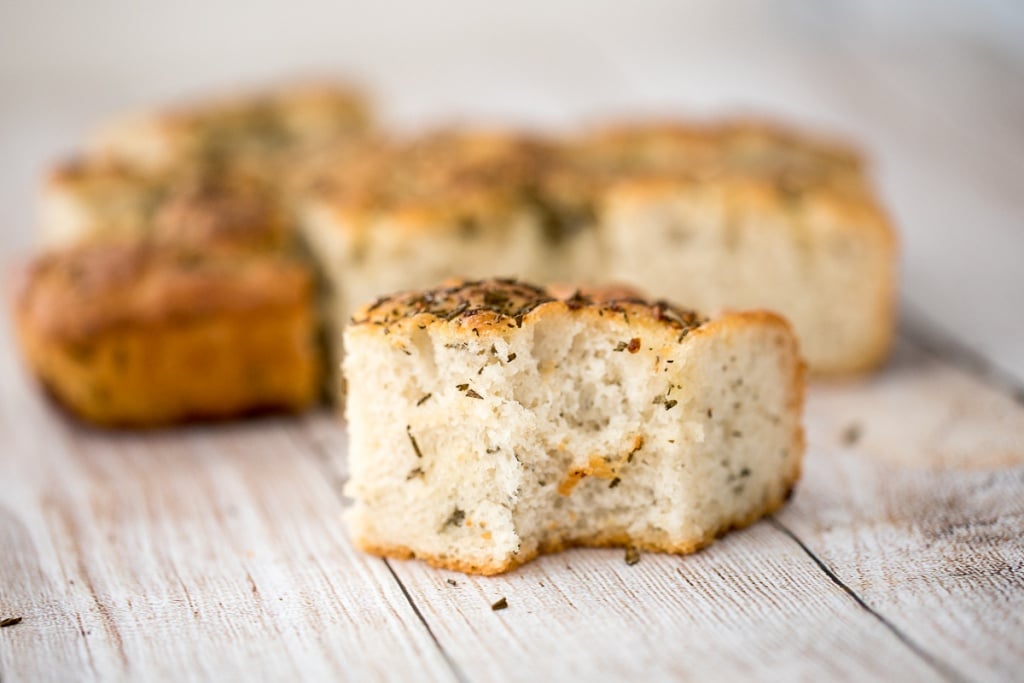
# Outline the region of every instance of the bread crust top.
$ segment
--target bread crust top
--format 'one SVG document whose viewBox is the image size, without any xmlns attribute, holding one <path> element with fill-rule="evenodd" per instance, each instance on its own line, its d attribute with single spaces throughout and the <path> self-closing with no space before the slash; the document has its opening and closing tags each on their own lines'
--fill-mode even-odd
<svg viewBox="0 0 1024 683">
<path fill-rule="evenodd" d="M 598 316 L 621 316 L 624 320 L 671 329 L 682 338 L 708 321 L 705 316 L 662 300 L 653 301 L 633 296 L 619 288 L 603 290 L 576 290 L 557 299 L 550 290 L 512 279 L 495 278 L 483 280 L 452 280 L 434 289 L 400 293 L 380 298 L 364 306 L 353 316 L 352 327 L 378 331 L 384 335 L 441 325 L 454 327 L 477 336 L 488 334 L 503 335 L 522 326 L 525 320 L 566 312 Z"/>
<path fill-rule="evenodd" d="M 553 224 L 590 222 L 609 193 L 720 184 L 735 188 L 734 197 L 755 197 L 770 191 L 781 203 L 810 194 L 845 207 L 873 204 L 861 157 L 852 149 L 838 143 L 816 139 L 777 125 L 752 119 L 700 125 L 663 122 L 624 124 L 603 128 L 563 142 L 505 132 L 467 131 L 440 131 L 410 140 L 383 142 L 369 146 L 322 184 L 312 201 L 332 211 L 342 229 L 360 233 L 381 219 L 404 228 L 439 230 L 454 222 L 514 211 L 533 211 Z"/>
<path fill-rule="evenodd" d="M 348 218 L 355 219 L 387 213 L 398 214 L 408 221 L 448 219 L 455 217 L 484 218 L 521 206 L 528 199 L 551 153 L 551 148 L 543 140 L 526 135 L 486 130 L 440 130 L 409 140 L 379 140 L 357 153 L 336 173 L 323 180 L 317 189 L 317 198 Z"/>
<path fill-rule="evenodd" d="M 55 340 L 75 341 L 115 329 L 158 326 L 165 323 L 182 322 L 207 316 L 305 305 L 311 299 L 312 279 L 305 267 L 281 255 L 237 253 L 227 256 L 186 249 L 159 247 L 149 243 L 130 242 L 92 245 L 40 255 L 19 273 L 14 302 L 19 323 Z"/>
<path fill-rule="evenodd" d="M 287 217 L 279 202 L 270 197 L 260 184 L 237 178 L 232 180 L 203 180 L 184 184 L 166 196 L 154 214 L 151 238 L 157 244 L 186 246 L 213 249 L 244 249 L 281 248 L 286 244 L 290 234 Z"/>
</svg>

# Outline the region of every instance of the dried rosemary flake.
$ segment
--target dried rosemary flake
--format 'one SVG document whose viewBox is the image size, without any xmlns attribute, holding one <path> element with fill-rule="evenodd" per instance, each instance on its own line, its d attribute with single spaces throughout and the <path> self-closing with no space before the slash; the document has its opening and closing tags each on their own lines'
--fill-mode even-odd
<svg viewBox="0 0 1024 683">
<path fill-rule="evenodd" d="M 482 399 L 483 397 L 473 389 L 469 389 L 466 393 L 466 397 L 478 399 Z"/>
<path fill-rule="evenodd" d="M 611 481 L 609 485 L 609 489 L 615 488 L 616 487 L 621 483 L 621 479 L 618 477 L 614 477 Z"/>
<path fill-rule="evenodd" d="M 459 304 L 451 311 L 446 315 L 442 316 L 446 321 L 450 321 L 454 319 L 466 311 L 469 307 L 469 303 L 464 301 Z"/>
<path fill-rule="evenodd" d="M 464 383 L 456 385 L 456 389 L 460 391 L 465 391 L 469 388 L 469 384 L 467 383 Z"/>
<path fill-rule="evenodd" d="M 451 526 L 461 526 L 465 518 L 465 512 L 456 506 L 451 514 L 444 523 L 442 529 Z"/>
<path fill-rule="evenodd" d="M 418 458 L 422 458 L 423 455 L 420 449 L 416 440 L 411 431 L 411 425 L 406 425 L 406 431 L 411 444 L 415 453 Z"/>
<path fill-rule="evenodd" d="M 672 408 L 676 405 L 677 405 L 678 401 L 673 399 L 674 400 L 669 400 L 664 403 L 665 410 L 669 410 Z"/>
<path fill-rule="evenodd" d="M 842 433 L 841 439 L 844 446 L 852 446 L 859 442 L 863 431 L 861 425 L 858 423 L 852 423 L 846 427 Z"/>
<path fill-rule="evenodd" d="M 627 546 L 625 550 L 625 561 L 627 565 L 632 566 L 636 564 L 640 561 L 640 554 L 636 547 L 632 546 Z"/>
<path fill-rule="evenodd" d="M 407 481 L 411 480 L 415 478 L 424 476 L 424 472 L 421 467 L 417 467 L 410 471 L 406 478 Z"/>
<path fill-rule="evenodd" d="M 514 353 L 510 353 L 507 357 L 506 363 L 507 362 L 511 362 L 515 360 L 518 354 Z"/>
<path fill-rule="evenodd" d="M 422 405 L 423 404 L 432 397 L 432 393 L 427 393 L 416 402 L 417 407 Z"/>
<path fill-rule="evenodd" d="M 640 451 L 644 445 L 644 439 L 642 436 L 638 436 L 634 447 L 628 454 L 627 458 L 627 462 L 632 462 L 634 456 L 636 452 Z"/>
<path fill-rule="evenodd" d="M 0 628 L 4 628 L 20 624 L 23 620 L 23 618 L 19 616 L 20 617 L 9 617 L 0 619 Z"/>
<path fill-rule="evenodd" d="M 621 352 L 627 349 L 629 345 L 627 342 L 621 341 L 620 340 L 614 349 L 615 352 Z"/>
<path fill-rule="evenodd" d="M 503 597 L 491 605 L 492 611 L 496 611 L 503 610 L 508 608 L 507 598 Z"/>
</svg>

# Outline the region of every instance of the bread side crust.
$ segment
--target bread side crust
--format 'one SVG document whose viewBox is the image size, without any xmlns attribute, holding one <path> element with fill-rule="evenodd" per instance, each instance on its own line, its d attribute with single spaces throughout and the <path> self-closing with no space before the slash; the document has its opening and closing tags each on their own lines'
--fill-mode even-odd
<svg viewBox="0 0 1024 683">
<path fill-rule="evenodd" d="M 14 310 L 18 339 L 29 365 L 52 394 L 72 412 L 95 423 L 112 426 L 156 426 L 186 419 L 227 417 L 261 409 L 301 410 L 317 400 L 321 369 L 314 336 L 315 326 L 310 275 L 303 267 L 271 256 L 232 257 L 233 268 L 226 270 L 205 260 L 181 262 L 183 255 L 136 245 L 107 245 L 101 248 L 46 254 L 26 269 L 15 293 Z"/>
<path fill-rule="evenodd" d="M 29 327 L 19 326 L 18 337 L 27 359 L 42 384 L 61 405 L 79 417 L 101 426 L 146 428 L 162 426 L 186 420 L 219 419 L 272 410 L 301 411 L 317 401 L 321 369 L 311 336 L 312 316 L 306 307 L 214 316 L 131 329 L 119 328 L 74 342 L 48 337 Z"/>
</svg>

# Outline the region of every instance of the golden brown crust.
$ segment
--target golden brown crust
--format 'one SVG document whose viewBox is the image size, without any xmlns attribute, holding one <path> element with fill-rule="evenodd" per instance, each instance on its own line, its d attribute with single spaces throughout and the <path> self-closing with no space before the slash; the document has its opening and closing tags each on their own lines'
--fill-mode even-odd
<svg viewBox="0 0 1024 683">
<path fill-rule="evenodd" d="M 193 250 L 162 248 L 139 242 L 87 246 L 41 255 L 29 265 L 20 279 L 15 305 L 19 320 L 48 337 L 74 341 L 116 328 L 154 325 L 169 321 L 185 321 L 206 316 L 257 310 L 266 311 L 304 305 L 312 295 L 311 275 L 304 266 L 281 256 L 232 255 L 220 257 Z"/>
<path fill-rule="evenodd" d="M 672 174 L 683 177 L 711 179 L 730 175 L 762 178 L 781 183 L 806 183 L 816 185 L 845 182 L 861 177 L 864 162 L 853 149 L 838 143 L 817 139 L 776 124 L 750 119 L 702 124 L 683 124 L 668 121 L 619 124 L 590 133 L 571 143 L 566 151 L 570 165 L 588 167 L 600 173 L 616 175 Z"/>
<path fill-rule="evenodd" d="M 136 244 L 113 244 L 48 254 L 36 260 L 22 275 L 14 304 L 18 336 L 26 358 L 42 382 L 72 412 L 97 424 L 125 426 L 156 426 L 186 419 L 228 417 L 262 409 L 300 410 L 317 399 L 320 372 L 309 274 L 300 266 L 275 256 L 216 258 Z"/>
<path fill-rule="evenodd" d="M 450 324 L 472 329 L 474 334 L 503 333 L 509 329 L 521 327 L 528 317 L 553 314 L 557 311 L 600 315 L 619 316 L 671 328 L 682 338 L 707 320 L 694 312 L 662 300 L 652 301 L 634 297 L 619 297 L 623 290 L 594 290 L 578 289 L 564 298 L 558 299 L 547 289 L 510 279 L 497 278 L 484 280 L 453 280 L 447 285 L 428 290 L 408 292 L 383 297 L 361 308 L 353 317 L 352 328 L 380 329 L 386 335 L 393 329 L 421 328 L 439 324 Z"/>
</svg>

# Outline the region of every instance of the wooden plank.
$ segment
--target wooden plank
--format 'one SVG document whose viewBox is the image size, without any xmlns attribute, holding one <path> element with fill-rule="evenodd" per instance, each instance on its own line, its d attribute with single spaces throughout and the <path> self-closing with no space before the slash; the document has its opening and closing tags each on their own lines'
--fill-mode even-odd
<svg viewBox="0 0 1024 683">
<path fill-rule="evenodd" d="M 432 570 L 414 562 L 391 563 L 452 660 L 473 680 L 520 680 L 594 676 L 615 679 L 691 677 L 701 679 L 837 677 L 900 680 L 917 676 L 1005 681 L 1024 663 L 1024 545 L 1021 540 L 1024 517 L 1024 410 L 1012 397 L 906 343 L 885 373 L 869 381 L 813 386 L 808 404 L 809 450 L 804 479 L 792 504 L 780 514 L 777 528 L 766 522 L 731 536 L 702 553 L 685 558 L 648 555 L 634 568 L 624 565 L 620 551 L 581 550 L 543 559 L 503 578 L 481 579 Z M 492 614 L 490 604 L 504 596 L 510 608 Z M 859 429 L 858 445 L 845 445 Z"/>
<path fill-rule="evenodd" d="M 469 680 L 494 681 L 568 680 L 787 680 L 880 679 L 926 680 L 935 676 L 935 671 L 825 576 L 797 544 L 767 523 L 760 523 L 690 557 L 645 554 L 637 565 L 627 566 L 622 550 L 576 550 L 538 560 L 510 574 L 493 578 L 466 577 L 460 574 L 433 570 L 414 562 L 391 562 L 448 654 Z M 509 608 L 493 612 L 491 605 L 504 596 Z"/>
<path fill-rule="evenodd" d="M 0 617 L 21 616 L 23 623 L 0 630 L 0 674 L 6 680 L 238 680 L 254 677 L 279 680 L 384 678 L 451 680 L 451 670 L 383 562 L 356 553 L 347 542 L 340 522 L 341 504 L 298 426 L 284 419 L 150 434 L 112 434 L 84 429 L 57 418 L 26 382 L 2 337 L 0 341 L 0 429 L 6 438 L 0 457 Z"/>
<path fill-rule="evenodd" d="M 800 495 L 777 517 L 846 585 L 901 632 L 935 656 L 945 667 L 973 680 L 1009 680 L 1018 676 L 1024 661 L 1024 405 L 1008 391 L 997 388 L 907 343 L 900 349 L 887 372 L 862 383 L 814 389 L 807 416 L 814 456 L 808 459 Z M 855 444 L 848 443 L 852 424 L 861 435 Z"/>
</svg>

